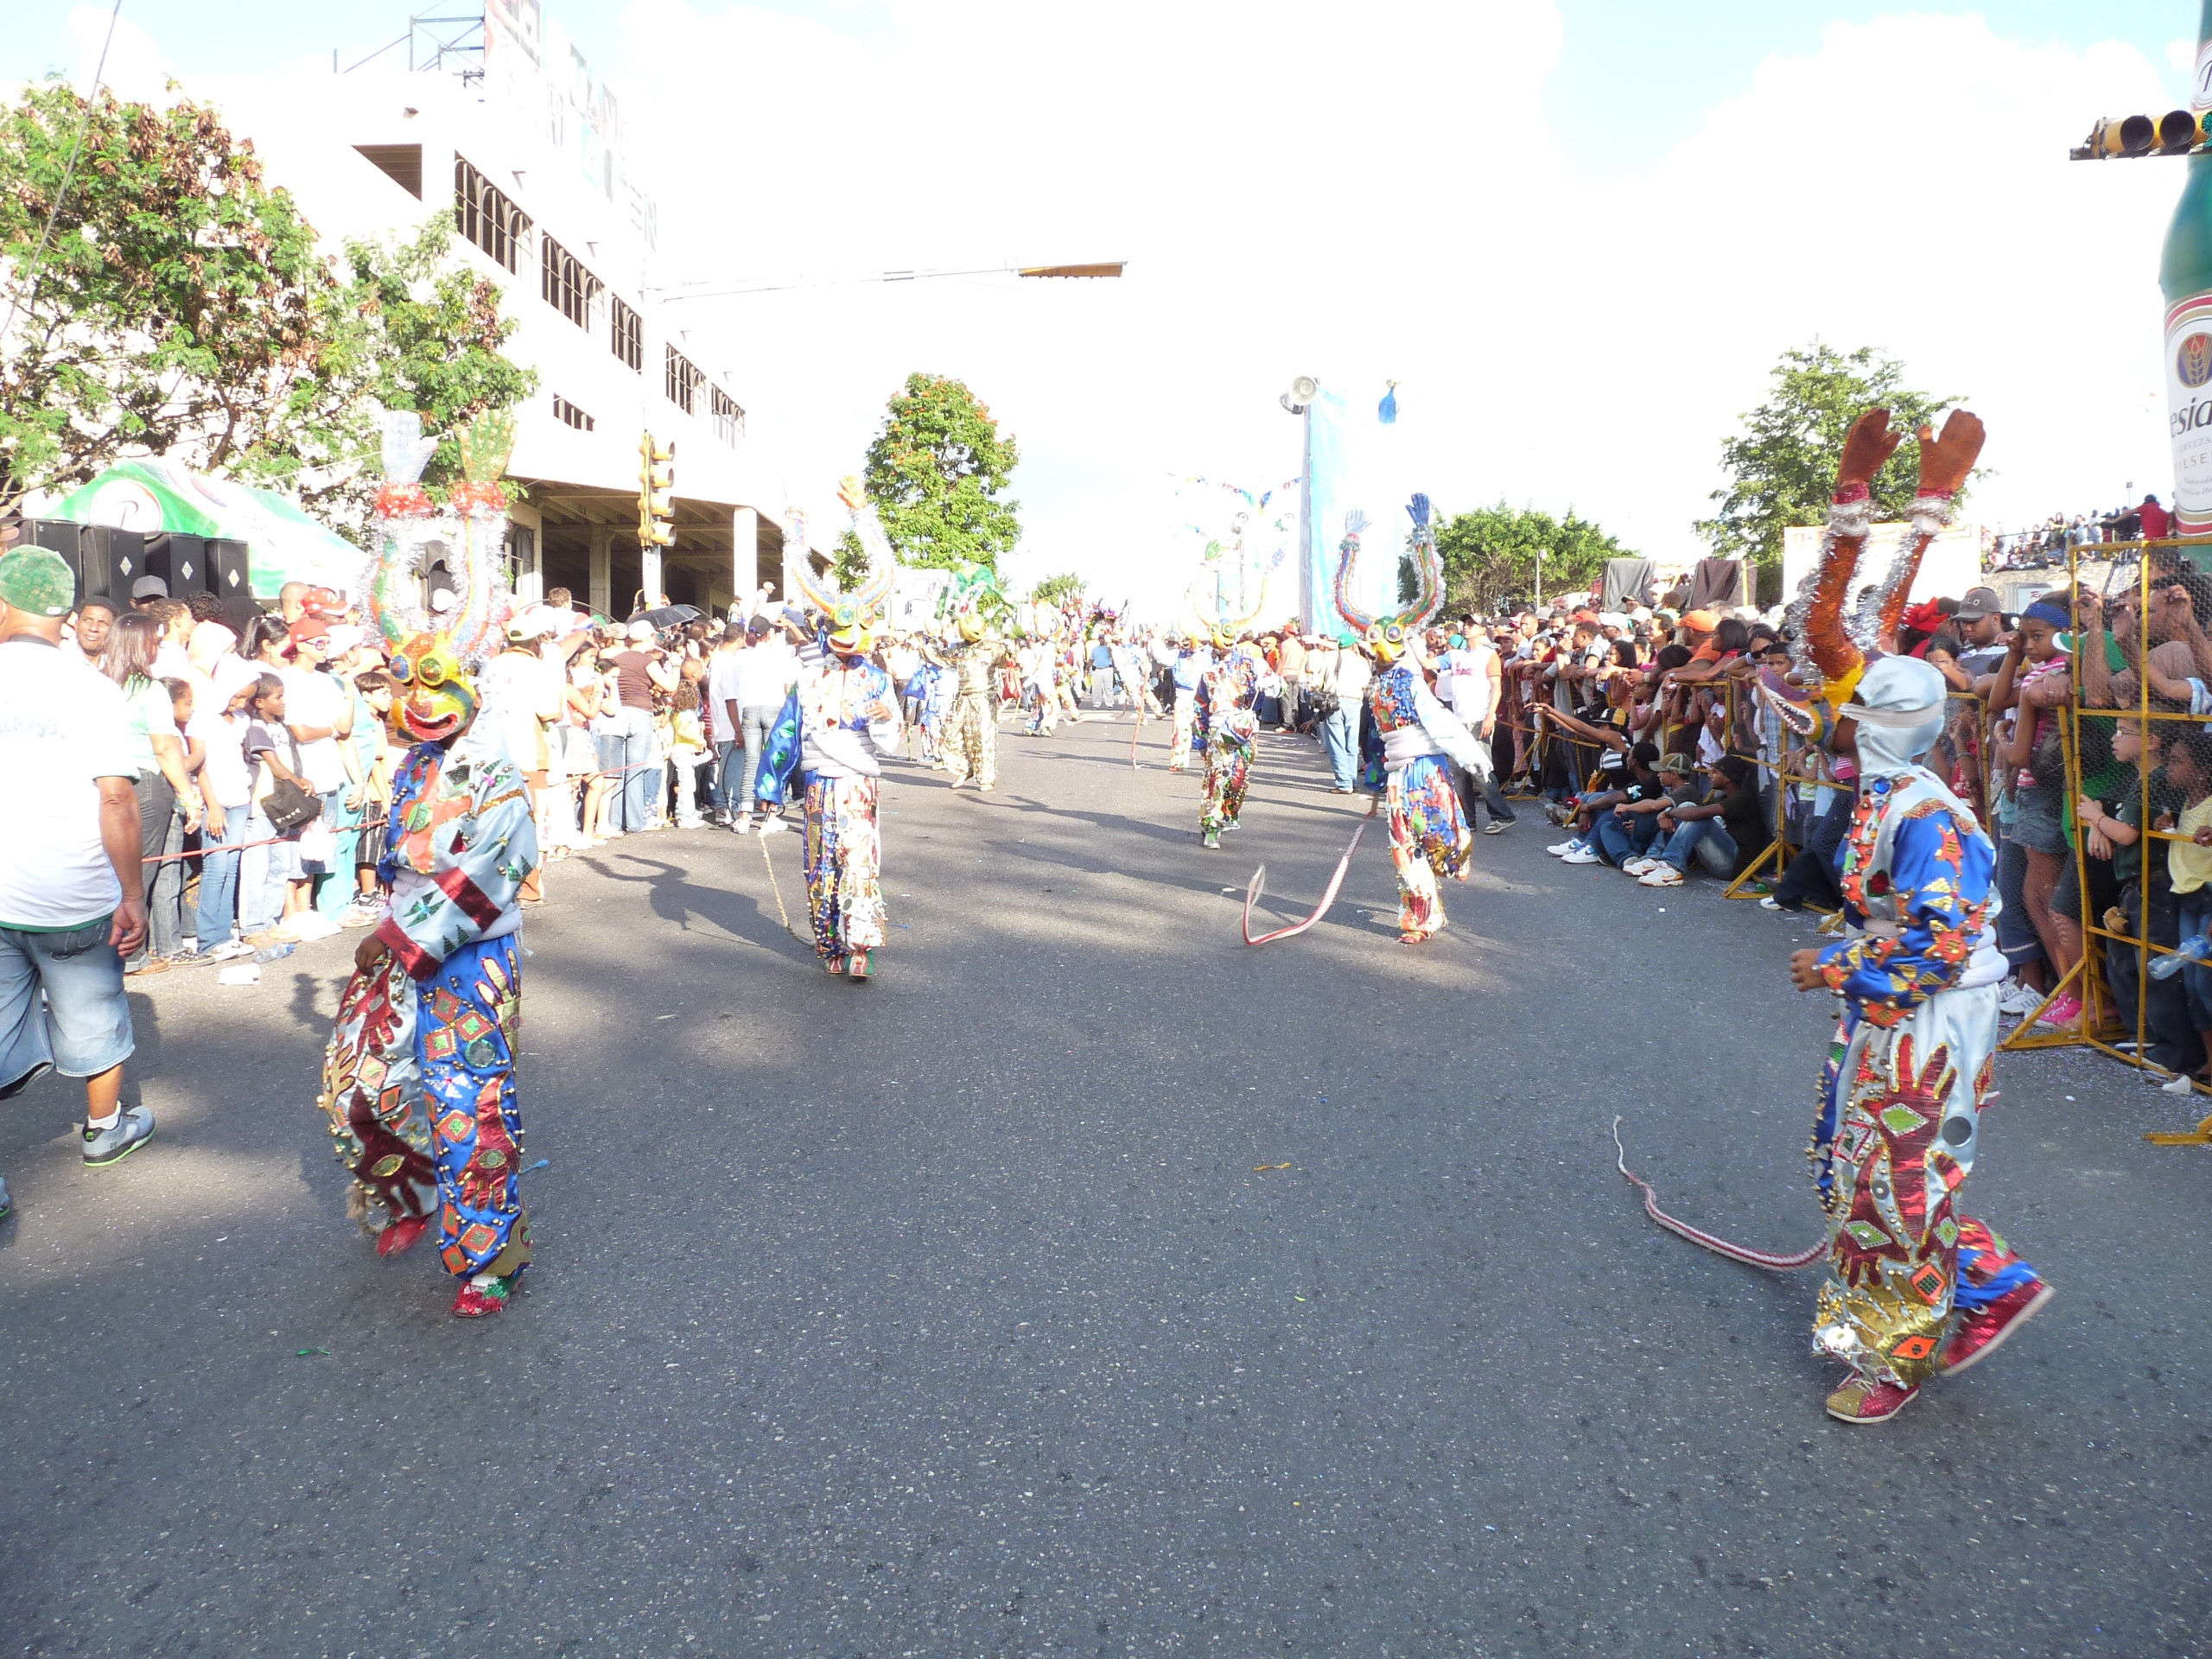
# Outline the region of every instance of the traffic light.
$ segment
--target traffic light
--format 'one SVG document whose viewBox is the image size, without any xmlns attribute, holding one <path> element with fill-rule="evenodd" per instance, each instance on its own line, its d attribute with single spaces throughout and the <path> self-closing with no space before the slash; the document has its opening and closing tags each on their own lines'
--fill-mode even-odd
<svg viewBox="0 0 2212 1659">
<path fill-rule="evenodd" d="M 674 441 L 657 441 L 649 431 L 640 440 L 639 538 L 642 547 L 667 547 L 673 543 L 672 505 Z"/>
<path fill-rule="evenodd" d="M 2085 143 L 2069 152 L 2072 160 L 2090 160 L 2189 155 L 2212 141 L 2212 135 L 2189 111 L 2175 110 L 2158 118 L 2138 114 L 2120 118 L 2100 118 Z"/>
</svg>

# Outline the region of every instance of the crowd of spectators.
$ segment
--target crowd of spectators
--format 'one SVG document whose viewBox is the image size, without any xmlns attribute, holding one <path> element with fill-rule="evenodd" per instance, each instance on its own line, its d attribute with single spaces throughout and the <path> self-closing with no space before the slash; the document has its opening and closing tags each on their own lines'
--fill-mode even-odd
<svg viewBox="0 0 2212 1659">
<path fill-rule="evenodd" d="M 2138 505 L 2116 507 L 2109 512 L 2054 515 L 2043 524 L 2024 531 L 2000 532 L 1992 538 L 1985 560 L 1988 569 L 1999 571 L 2065 565 L 2069 549 L 2163 538 L 2172 533 L 2172 517 L 2154 495 L 2147 494 Z"/>
<path fill-rule="evenodd" d="M 2212 716 L 2212 578 L 2170 547 L 2151 554 L 2146 584 L 2132 570 L 2114 573 L 2115 599 L 2061 588 L 2011 615 L 1988 586 L 1914 605 L 1885 648 L 1923 657 L 1951 685 L 1955 711 L 1928 763 L 1976 814 L 1998 845 L 1999 940 L 2012 971 L 1999 992 L 2005 1018 L 2079 1033 L 2095 1015 L 2085 1004 L 2083 917 L 2120 938 L 2097 941 L 2105 1039 L 2133 1047 L 2139 986 L 2145 1016 L 2139 1057 L 2176 1093 L 2212 1080 L 2212 968 L 2183 957 L 2211 953 L 2212 730 L 2183 716 Z M 1483 620 L 1468 612 L 1426 635 L 1426 667 L 1436 693 L 1490 749 L 1491 772 L 1460 778 L 1469 818 L 1493 835 L 1516 822 L 1514 802 L 1535 802 L 1566 834 L 1546 849 L 1566 862 L 1662 890 L 1707 878 L 1779 912 L 1837 912 L 1841 903 L 1838 862 L 1854 803 L 1856 776 L 1847 736 L 1838 749 L 1805 745 L 1782 711 L 1806 696 L 1793 671 L 1781 610 L 1600 612 L 1591 599 Z M 1259 637 L 1272 674 L 1262 684 L 1262 719 L 1319 739 L 1339 791 L 1353 788 L 1365 662 L 1345 643 L 1285 630 Z M 2142 982 L 2140 941 L 2177 972 Z M 2164 524 L 2126 526 L 2127 534 L 2156 537 Z"/>
</svg>

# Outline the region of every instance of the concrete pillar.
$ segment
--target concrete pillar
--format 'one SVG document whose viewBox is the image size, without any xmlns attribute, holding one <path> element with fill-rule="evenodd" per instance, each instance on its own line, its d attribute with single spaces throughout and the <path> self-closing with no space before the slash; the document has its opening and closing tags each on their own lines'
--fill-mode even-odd
<svg viewBox="0 0 2212 1659">
<path fill-rule="evenodd" d="M 611 615 L 611 546 L 614 531 L 612 527 L 594 524 L 589 531 L 589 606 L 598 614 Z"/>
<path fill-rule="evenodd" d="M 732 589 L 741 607 L 749 611 L 759 585 L 758 567 L 759 515 L 754 507 L 736 507 L 732 515 L 733 540 Z"/>
</svg>

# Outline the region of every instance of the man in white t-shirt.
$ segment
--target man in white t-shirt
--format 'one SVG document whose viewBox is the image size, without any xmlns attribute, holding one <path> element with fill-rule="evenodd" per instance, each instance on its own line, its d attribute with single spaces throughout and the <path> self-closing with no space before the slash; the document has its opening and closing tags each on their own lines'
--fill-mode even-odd
<svg viewBox="0 0 2212 1659">
<path fill-rule="evenodd" d="M 1463 617 L 1457 641 L 1443 657 L 1439 684 L 1448 704 L 1475 740 L 1486 765 L 1480 776 L 1463 772 L 1459 776 L 1459 791 L 1471 826 L 1478 817 L 1474 804 L 1478 798 L 1489 808 L 1490 820 L 1484 831 L 1494 835 L 1517 821 L 1500 787 L 1491 742 L 1502 694 L 1503 664 L 1496 650 L 1470 617 Z"/>
<path fill-rule="evenodd" d="M 81 1154 L 88 1167 L 114 1163 L 154 1134 L 154 1118 L 143 1106 L 120 1106 L 124 1063 L 136 1046 L 123 975 L 123 957 L 142 946 L 147 931 L 132 739 L 121 690 L 73 652 L 60 648 L 61 624 L 70 610 L 74 579 L 59 554 L 26 546 L 0 556 L 0 777 L 7 780 L 10 810 L 0 815 L 0 1099 L 14 1096 L 48 1069 L 86 1080 L 87 1118 Z M 0 1184 L 0 1216 L 10 1208 L 4 1184 Z"/>
</svg>

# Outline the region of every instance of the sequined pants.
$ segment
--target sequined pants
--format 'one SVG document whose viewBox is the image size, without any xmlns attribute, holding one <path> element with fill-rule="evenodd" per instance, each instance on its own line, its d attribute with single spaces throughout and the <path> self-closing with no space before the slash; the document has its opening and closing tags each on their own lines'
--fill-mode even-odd
<svg viewBox="0 0 2212 1659">
<path fill-rule="evenodd" d="M 512 1056 L 520 1020 L 519 938 L 512 935 L 460 947 L 429 980 L 415 983 L 391 955 L 351 977 L 341 995 L 336 1027 L 326 1052 L 321 1104 L 329 1117 L 336 1155 L 390 1222 L 427 1216 L 433 1192 L 439 1201 L 441 1260 L 455 1274 L 513 1272 L 530 1261 L 529 1230 L 518 1194 L 521 1135 Z"/>
<path fill-rule="evenodd" d="M 830 959 L 879 948 L 885 943 L 886 912 L 880 880 L 880 845 L 877 817 L 879 779 L 868 777 L 834 778 L 809 773 L 805 791 L 804 871 L 812 931 L 819 955 Z"/>
<path fill-rule="evenodd" d="M 1168 770 L 1177 772 L 1186 771 L 1192 752 L 1195 709 L 1195 691 L 1178 687 L 1176 690 L 1169 744 Z"/>
<path fill-rule="evenodd" d="M 1387 774 L 1385 806 L 1392 855 L 1401 893 L 1399 923 L 1402 932 L 1424 937 L 1440 931 L 1447 924 L 1441 900 L 1440 878 L 1466 879 L 1473 838 L 1446 763 L 1433 756 L 1422 756 Z"/>
<path fill-rule="evenodd" d="M 1959 1209 L 1960 1192 L 1974 1163 L 1980 1109 L 1989 1090 L 1999 1029 L 1996 986 L 1936 993 L 1888 1028 L 1875 1026 L 1857 1006 L 1847 1006 L 1823 1070 L 1811 1154 L 1817 1192 L 1830 1228 L 1828 1274 L 1817 1296 L 1814 1335 L 1815 1350 L 1842 1361 L 1869 1382 L 1910 1388 L 1931 1376 L 1952 1312 L 1980 1305 L 2000 1283 L 2033 1278 L 2033 1271 L 1986 1226 Z"/>
<path fill-rule="evenodd" d="M 981 789 L 995 785 L 996 709 L 988 691 L 961 694 L 956 698 L 940 752 L 955 786 L 972 777 Z"/>
<path fill-rule="evenodd" d="M 1249 741 L 1224 741 L 1217 737 L 1209 741 L 1205 749 L 1205 791 L 1200 819 L 1202 831 L 1211 834 L 1236 824 L 1247 790 L 1253 747 Z"/>
</svg>

